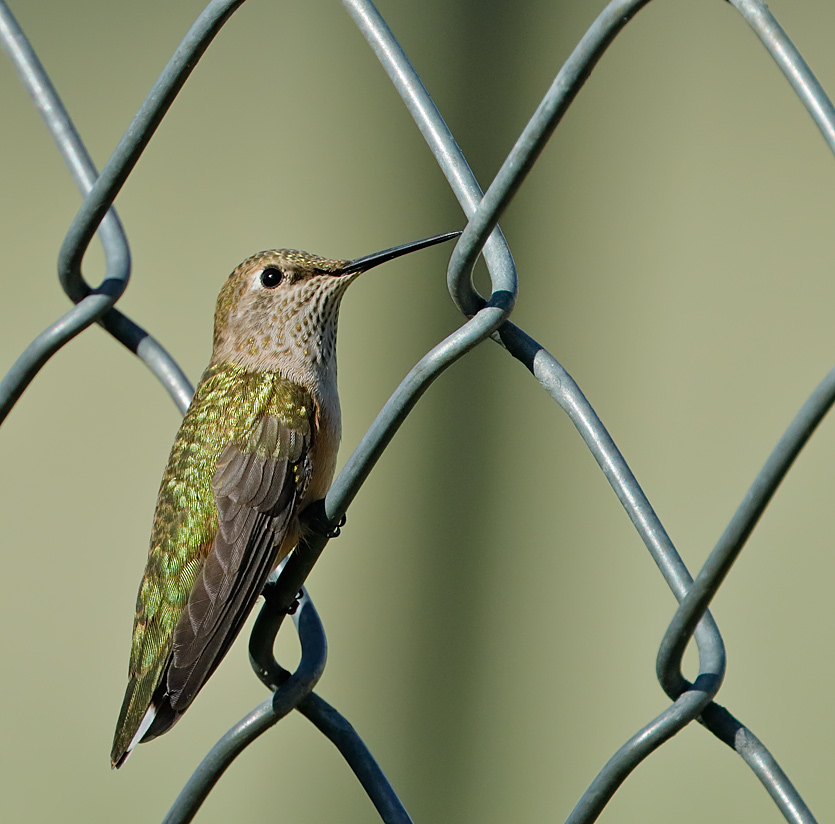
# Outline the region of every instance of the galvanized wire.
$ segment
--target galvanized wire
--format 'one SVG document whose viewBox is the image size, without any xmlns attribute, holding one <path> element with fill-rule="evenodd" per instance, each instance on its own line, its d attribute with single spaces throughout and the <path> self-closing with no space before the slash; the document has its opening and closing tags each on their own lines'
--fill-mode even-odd
<svg viewBox="0 0 835 824">
<path fill-rule="evenodd" d="M 516 300 L 517 276 L 511 253 L 497 223 L 530 172 L 564 114 L 615 37 L 650 0 L 614 0 L 606 5 L 561 69 L 490 186 L 483 192 L 454 138 L 402 48 L 370 0 L 342 0 L 408 108 L 460 204 L 468 222 L 449 260 L 449 293 L 467 321 L 424 356 L 404 378 L 345 465 L 325 499 L 304 514 L 320 527 L 265 590 L 265 602 L 250 638 L 252 668 L 273 694 L 232 728 L 205 757 L 165 818 L 166 823 L 190 821 L 226 768 L 249 743 L 296 708 L 336 745 L 375 805 L 383 821 L 402 824 L 411 820 L 362 740 L 342 716 L 312 691 L 326 664 L 325 632 L 306 593 L 300 600 L 294 619 L 302 644 L 302 660 L 293 675 L 273 659 L 273 639 L 328 539 L 324 537 L 339 521 L 405 418 L 438 375 L 488 337 L 498 342 L 533 375 L 569 417 L 602 470 L 679 604 L 658 651 L 657 679 L 673 703 L 620 747 L 578 800 L 568 822 L 594 822 L 626 777 L 652 752 L 694 719 L 735 750 L 756 774 L 788 822 L 814 822 L 812 814 L 764 744 L 727 710 L 713 702 L 725 674 L 725 647 L 708 607 L 794 460 L 835 401 L 835 370 L 827 375 L 796 416 L 770 456 L 702 569 L 694 580 L 618 448 L 573 378 L 538 342 L 508 320 Z M 0 0 L 0 38 L 85 198 L 64 239 L 58 261 L 59 281 L 76 306 L 31 342 L 0 384 L 0 423 L 49 357 L 95 321 L 144 360 L 183 412 L 191 396 L 191 386 L 171 356 L 142 329 L 114 308 L 131 275 L 127 237 L 111 204 L 191 72 L 215 35 L 244 0 L 214 0 L 207 5 L 161 74 L 104 169 L 98 174 L 52 83 L 4 0 Z M 764 3 L 754 0 L 729 0 L 761 40 L 809 112 L 830 148 L 835 152 L 835 110 L 813 74 Z M 95 233 L 102 243 L 108 268 L 100 286 L 90 287 L 80 271 L 84 256 Z M 491 279 L 491 295 L 479 295 L 472 282 L 473 264 L 483 254 Z M 692 683 L 682 676 L 681 659 L 691 638 L 699 652 L 699 673 Z"/>
</svg>

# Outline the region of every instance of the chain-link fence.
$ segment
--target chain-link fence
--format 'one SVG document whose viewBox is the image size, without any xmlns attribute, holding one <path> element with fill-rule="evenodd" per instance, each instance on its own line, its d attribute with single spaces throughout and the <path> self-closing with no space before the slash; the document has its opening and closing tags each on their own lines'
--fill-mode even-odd
<svg viewBox="0 0 835 824">
<path fill-rule="evenodd" d="M 325 503 L 328 519 L 336 524 L 418 399 L 442 372 L 490 336 L 526 367 L 571 420 L 614 491 L 680 605 L 663 636 L 657 660 L 657 678 L 671 703 L 634 728 L 585 790 L 579 786 L 569 822 L 594 821 L 630 774 L 651 754 L 696 719 L 744 760 L 788 821 L 813 821 L 812 813 L 776 761 L 765 734 L 762 743 L 746 725 L 745 702 L 713 703 L 726 673 L 725 647 L 717 626 L 706 610 L 783 478 L 835 398 L 835 371 L 823 379 L 782 436 L 700 571 L 689 572 L 622 455 L 573 378 L 545 348 L 508 319 L 516 302 L 517 278 L 513 257 L 496 226 L 597 62 L 647 0 L 617 0 L 608 4 L 580 39 L 484 194 L 447 126 L 396 38 L 371 3 L 345 0 L 349 14 L 374 51 L 434 155 L 468 221 L 449 263 L 449 291 L 466 322 L 422 357 L 391 396 L 338 475 Z M 85 199 L 65 235 L 57 263 L 62 287 L 76 305 L 28 345 L 0 383 L 0 407 L 4 419 L 49 358 L 81 332 L 97 322 L 145 362 L 183 412 L 192 393 L 186 376 L 157 341 L 116 308 L 132 271 L 127 236 L 111 206 L 202 55 L 242 2 L 214 1 L 200 14 L 99 174 L 37 56 L 4 3 L 0 3 L 3 42 Z M 343 717 L 312 691 L 324 670 L 324 634 L 308 599 L 295 616 L 303 651 L 300 664 L 291 676 L 274 663 L 272 649 L 281 619 L 325 546 L 324 538 L 294 555 L 273 587 L 251 635 L 250 652 L 273 695 L 248 715 L 211 750 L 185 787 L 166 820 L 188 821 L 226 768 L 244 747 L 296 708 L 336 746 L 385 821 L 409 821 L 409 817 L 368 750 Z M 730 4 L 744 17 L 784 73 L 831 148 L 835 151 L 835 110 L 791 42 L 761 2 L 735 0 Z M 354 119 L 334 118 L 327 107 L 315 118 L 276 97 L 267 104 L 285 112 L 288 130 L 345 131 L 345 140 L 355 140 L 365 125 L 362 111 Z M 82 261 L 97 231 L 104 251 L 106 273 L 97 288 L 82 277 Z M 321 181 L 308 180 L 306 188 L 270 181 L 280 199 L 328 196 Z M 473 266 L 482 249 L 490 277 L 489 297 L 482 297 L 472 286 Z M 499 588 L 490 618 L 496 620 L 524 594 Z M 697 674 L 687 680 L 682 674 L 682 657 L 692 637 L 698 650 Z M 524 697 L 524 680 L 536 676 L 518 669 L 517 693 L 507 700 L 507 713 Z M 516 429 L 519 438 L 542 438 L 519 411 Z M 351 594 L 351 600 L 373 610 L 374 586 Z M 76 636 L 61 641 L 87 649 L 92 641 Z M 557 521 L 543 543 L 556 543 L 561 529 Z M 267 756 L 280 777 L 282 751 Z M 500 453 L 514 447 L 506 442 L 483 447 Z M 590 636 L 580 639 L 589 649 L 606 642 Z M 451 743 L 437 742 L 441 765 Z M 64 522 L 64 529 L 79 530 L 85 519 L 79 514 L 78 524 Z M 524 489 L 525 476 L 504 480 Z M 576 744 L 564 741 L 558 746 L 570 755 Z M 432 441 L 433 451 L 443 451 L 443 437 Z M 276 36 L 277 49 L 293 27 Z M 240 128 L 258 128 L 256 116 Z M 153 750 L 142 747 L 142 758 L 153 758 Z M 474 541 L 489 540 L 476 529 Z M 124 537 L 113 537 L 124 553 Z M 274 786 L 277 804 L 284 790 Z M 509 510 L 506 518 L 527 517 Z M 38 274 L 47 266 L 37 257 Z M 93 562 L 79 558 L 85 570 Z"/>
</svg>

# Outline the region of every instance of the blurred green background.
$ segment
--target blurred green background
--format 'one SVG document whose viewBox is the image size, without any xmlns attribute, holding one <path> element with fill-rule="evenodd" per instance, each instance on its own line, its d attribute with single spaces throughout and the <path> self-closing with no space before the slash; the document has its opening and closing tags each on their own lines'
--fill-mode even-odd
<svg viewBox="0 0 835 824">
<path fill-rule="evenodd" d="M 811 121 L 746 24 L 727 3 L 656 0 L 631 23 L 605 56 L 502 221 L 519 269 L 522 293 L 513 318 L 559 358 L 580 383 L 626 457 L 692 571 L 698 569 L 788 421 L 835 360 L 831 229 L 835 164 Z M 668 704 L 654 678 L 654 658 L 675 602 L 572 425 L 522 367 L 489 342 L 442 376 L 408 420 L 350 510 L 348 526 L 316 567 L 309 585 L 328 632 L 331 659 L 318 691 L 353 721 L 417 822 L 562 821 L 613 751 Z M 94 326 L 50 360 L 0 430 L 0 521 L 3 525 L 0 813 L 4 821 L 159 821 L 203 754 L 228 727 L 265 696 L 240 640 L 176 730 L 137 752 L 118 774 L 108 768 L 110 742 L 124 687 L 134 598 L 144 562 L 157 484 L 180 416 L 142 364 Z M 134 279 L 119 306 L 161 340 L 195 381 L 209 358 L 214 297 L 228 271 L 255 250 L 285 245 L 345 258 L 463 225 L 459 209 L 403 106 L 339 2 L 249 0 L 230 20 L 195 71 L 117 200 L 134 256 Z M 821 821 L 835 815 L 829 744 L 835 723 L 827 686 L 833 681 L 831 593 L 835 432 L 827 420 L 779 492 L 714 604 L 730 660 L 720 699 L 765 741 Z M 484 186 L 489 182 L 565 58 L 604 3 L 585 0 L 381 3 L 379 7 L 417 68 Z M 203 3 L 19 0 L 12 4 L 100 167 Z M 57 251 L 80 200 L 45 129 L 5 58 L 0 63 L 0 216 L 4 293 L 0 309 L 0 372 L 5 372 L 32 338 L 68 307 L 54 274 Z M 445 246 L 376 270 L 353 286 L 343 305 L 339 350 L 345 458 L 407 369 L 460 321 L 445 292 Z M 260 739 L 234 764 L 199 814 L 198 821 L 374 822 L 373 808 L 332 746 L 297 714 Z M 761 785 L 732 752 L 694 724 L 642 764 L 600 819 L 621 822 L 781 821 Z M 835 5 L 825 0 L 773 0 L 772 9 L 830 92 L 835 91 Z M 89 281 L 100 282 L 103 257 L 95 246 L 84 261 Z M 280 643 L 284 663 L 294 665 L 295 645 L 290 631 Z"/>
</svg>

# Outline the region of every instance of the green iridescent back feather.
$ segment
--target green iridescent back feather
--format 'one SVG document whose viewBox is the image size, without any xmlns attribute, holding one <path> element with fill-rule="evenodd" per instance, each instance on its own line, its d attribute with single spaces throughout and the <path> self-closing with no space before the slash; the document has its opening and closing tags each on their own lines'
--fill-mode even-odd
<svg viewBox="0 0 835 824">
<path fill-rule="evenodd" d="M 274 416 L 282 426 L 308 440 L 314 403 L 305 389 L 275 373 L 249 371 L 240 366 L 226 363 L 211 365 L 204 374 L 176 438 L 161 483 L 154 517 L 147 568 L 138 594 L 129 669 L 129 682 L 119 719 L 113 748 L 114 760 L 118 760 L 130 744 L 146 712 L 165 669 L 170 652 L 173 632 L 184 610 L 196 578 L 209 551 L 218 528 L 218 513 L 211 485 L 219 455 L 228 444 L 235 443 L 243 453 L 250 454 L 257 449 L 259 422 L 264 416 Z M 296 449 L 284 439 L 277 440 L 275 451 Z M 261 457 L 291 457 L 279 454 Z"/>
</svg>

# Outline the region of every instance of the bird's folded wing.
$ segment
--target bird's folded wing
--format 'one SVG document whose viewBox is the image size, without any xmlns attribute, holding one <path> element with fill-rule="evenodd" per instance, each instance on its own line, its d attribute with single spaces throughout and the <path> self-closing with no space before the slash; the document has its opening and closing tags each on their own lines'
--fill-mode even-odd
<svg viewBox="0 0 835 824">
<path fill-rule="evenodd" d="M 277 560 L 277 551 L 289 527 L 295 502 L 304 492 L 308 481 L 307 456 L 309 445 L 307 433 L 291 429 L 272 416 L 264 415 L 246 440 L 230 443 L 222 452 L 211 484 L 219 514 L 219 529 L 173 635 L 172 655 L 166 675 L 166 690 L 171 707 L 177 713 L 183 712 L 222 659 L 244 622 Z"/>
</svg>

